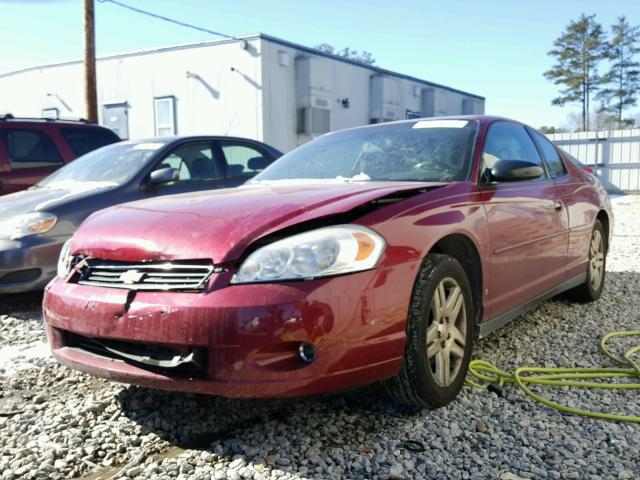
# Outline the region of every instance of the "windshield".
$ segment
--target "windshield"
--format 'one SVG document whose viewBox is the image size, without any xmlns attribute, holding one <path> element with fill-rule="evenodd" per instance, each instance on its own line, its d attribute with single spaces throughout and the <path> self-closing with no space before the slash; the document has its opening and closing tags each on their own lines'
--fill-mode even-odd
<svg viewBox="0 0 640 480">
<path fill-rule="evenodd" d="M 282 180 L 303 179 L 349 181 L 402 181 L 447 182 L 464 180 L 469 177 L 473 148 L 478 128 L 477 121 L 465 120 L 442 119 L 406 122 L 347 130 L 318 138 L 286 154 L 254 178 L 250 183 L 256 183 Z"/>
<path fill-rule="evenodd" d="M 155 151 L 162 147 L 163 143 L 122 142 L 100 148 L 78 158 L 38 183 L 36 188 L 44 188 L 62 184 L 85 182 L 99 183 L 109 185 L 120 185 L 128 181 L 144 166 Z"/>
</svg>

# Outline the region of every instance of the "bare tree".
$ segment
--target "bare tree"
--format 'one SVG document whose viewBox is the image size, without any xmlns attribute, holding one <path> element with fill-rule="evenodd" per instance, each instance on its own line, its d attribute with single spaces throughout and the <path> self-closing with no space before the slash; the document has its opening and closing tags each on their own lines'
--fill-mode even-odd
<svg viewBox="0 0 640 480">
<path fill-rule="evenodd" d="M 362 52 L 355 50 L 346 47 L 341 50 L 337 50 L 331 45 L 327 43 L 323 43 L 313 47 L 320 51 L 334 55 L 354 61 L 368 65 L 372 65 L 375 63 L 375 59 L 372 54 L 366 51 L 362 51 Z"/>
</svg>

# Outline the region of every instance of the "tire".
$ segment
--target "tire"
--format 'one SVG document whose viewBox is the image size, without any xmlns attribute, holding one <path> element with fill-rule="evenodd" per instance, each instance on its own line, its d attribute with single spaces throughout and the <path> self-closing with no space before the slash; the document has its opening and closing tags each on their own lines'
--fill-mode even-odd
<svg viewBox="0 0 640 480">
<path fill-rule="evenodd" d="M 456 398 L 464 382 L 472 350 L 474 335 L 474 310 L 470 285 L 465 271 L 457 260 L 447 255 L 439 254 L 430 254 L 425 257 L 418 273 L 414 286 L 407 319 L 407 337 L 403 364 L 398 375 L 382 382 L 387 394 L 396 402 L 420 407 L 437 408 L 446 405 Z M 460 290 L 455 304 L 459 306 L 441 316 L 436 313 L 444 295 L 445 301 L 453 301 L 457 286 Z M 447 356 L 449 362 L 448 369 L 446 362 Z"/>
<path fill-rule="evenodd" d="M 589 247 L 587 269 L 587 277 L 585 283 L 576 287 L 568 292 L 570 297 L 574 300 L 581 303 L 587 303 L 592 302 L 600 298 L 604 286 L 606 273 L 607 239 L 605 235 L 603 226 L 599 220 L 596 220 L 589 243 Z"/>
</svg>

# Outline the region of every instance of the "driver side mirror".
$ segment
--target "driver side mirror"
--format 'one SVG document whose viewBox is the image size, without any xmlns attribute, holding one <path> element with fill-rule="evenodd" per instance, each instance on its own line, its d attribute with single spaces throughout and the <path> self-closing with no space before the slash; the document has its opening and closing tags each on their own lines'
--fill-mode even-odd
<svg viewBox="0 0 640 480">
<path fill-rule="evenodd" d="M 149 185 L 156 185 L 165 184 L 174 181 L 178 180 L 179 176 L 179 171 L 174 168 L 168 167 L 152 171 L 150 174 Z"/>
<path fill-rule="evenodd" d="M 516 181 L 533 180 L 539 178 L 544 174 L 544 170 L 538 165 L 534 163 L 522 160 L 499 160 L 490 170 L 487 175 L 489 181 L 512 182 Z"/>
</svg>

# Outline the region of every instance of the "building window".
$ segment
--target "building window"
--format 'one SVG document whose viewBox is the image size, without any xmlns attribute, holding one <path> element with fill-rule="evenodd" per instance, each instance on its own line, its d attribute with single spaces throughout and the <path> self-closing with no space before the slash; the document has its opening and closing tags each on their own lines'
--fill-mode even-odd
<svg viewBox="0 0 640 480">
<path fill-rule="evenodd" d="M 53 108 L 46 108 L 42 109 L 42 116 L 43 118 L 52 119 L 58 119 L 59 117 L 59 109 L 55 107 L 51 107 Z"/>
<path fill-rule="evenodd" d="M 407 108 L 405 118 L 408 120 L 414 119 L 418 119 L 422 117 L 421 112 L 419 111 L 413 111 Z"/>
<path fill-rule="evenodd" d="M 159 137 L 167 136 L 176 134 L 175 109 L 175 97 L 171 96 L 159 97 L 154 98 L 155 126 L 155 135 Z"/>
</svg>

